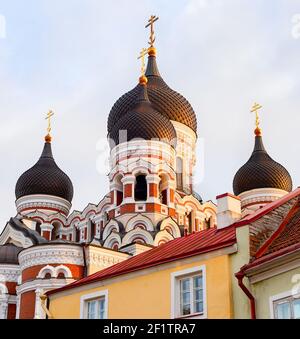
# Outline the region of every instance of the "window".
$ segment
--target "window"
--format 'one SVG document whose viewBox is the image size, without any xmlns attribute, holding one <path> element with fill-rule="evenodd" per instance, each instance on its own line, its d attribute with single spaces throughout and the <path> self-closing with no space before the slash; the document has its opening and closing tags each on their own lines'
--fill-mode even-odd
<svg viewBox="0 0 300 339">
<path fill-rule="evenodd" d="M 83 319 L 107 319 L 108 317 L 108 291 L 106 290 L 87 295 L 83 295 L 80 300 L 80 318 Z"/>
<path fill-rule="evenodd" d="M 183 188 L 183 162 L 182 158 L 178 157 L 176 159 L 176 173 L 177 189 L 182 190 Z"/>
<path fill-rule="evenodd" d="M 136 177 L 135 192 L 135 200 L 138 201 L 146 201 L 147 199 L 147 185 L 146 176 L 144 175 L 139 175 Z"/>
<path fill-rule="evenodd" d="M 206 317 L 205 287 L 205 267 L 201 266 L 178 272 L 173 273 L 171 279 L 172 307 L 171 312 L 172 318 L 190 317 L 197 318 L 202 318 Z"/>
<path fill-rule="evenodd" d="M 86 302 L 87 304 L 87 319 L 105 319 L 105 298 L 101 298 L 99 299 L 91 300 Z"/>
<path fill-rule="evenodd" d="M 183 316 L 192 314 L 197 313 L 203 313 L 203 286 L 202 275 L 196 275 L 196 276 L 180 279 L 180 315 Z"/>
<path fill-rule="evenodd" d="M 300 298 L 289 297 L 289 298 L 282 299 L 277 301 L 273 302 L 274 312 L 274 317 L 277 319 L 300 319 Z"/>
</svg>

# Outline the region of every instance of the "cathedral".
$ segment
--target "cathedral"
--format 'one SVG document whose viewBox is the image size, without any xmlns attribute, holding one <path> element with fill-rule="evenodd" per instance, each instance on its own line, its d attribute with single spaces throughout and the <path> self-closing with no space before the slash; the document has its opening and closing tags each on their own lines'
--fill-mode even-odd
<svg viewBox="0 0 300 339">
<path fill-rule="evenodd" d="M 148 57 L 147 65 L 143 69 L 135 87 L 124 94 L 116 101 L 108 115 L 107 129 L 110 151 L 109 192 L 95 204 L 89 203 L 83 211 L 72 210 L 73 186 L 71 179 L 56 162 L 52 146 L 59 147 L 52 139 L 49 126 L 40 157 L 34 165 L 20 176 L 15 186 L 16 206 L 16 215 L 9 219 L 0 236 L 0 319 L 46 318 L 42 295 L 50 291 L 62 287 L 180 237 L 210 229 L 226 227 L 228 220 L 237 221 L 292 191 L 292 180 L 287 170 L 271 158 L 264 147 L 258 117 L 259 104 L 252 108 L 257 115 L 254 148 L 249 160 L 239 169 L 233 179 L 233 194 L 241 203 L 240 208 L 230 208 L 203 200 L 193 187 L 193 170 L 196 162 L 195 149 L 197 138 L 197 118 L 191 104 L 179 93 L 169 87 L 159 71 L 153 26 L 156 18 L 152 16 L 148 23 L 151 28 L 149 48 L 141 53 L 141 58 Z M 52 112 L 47 115 L 50 123 Z"/>
</svg>

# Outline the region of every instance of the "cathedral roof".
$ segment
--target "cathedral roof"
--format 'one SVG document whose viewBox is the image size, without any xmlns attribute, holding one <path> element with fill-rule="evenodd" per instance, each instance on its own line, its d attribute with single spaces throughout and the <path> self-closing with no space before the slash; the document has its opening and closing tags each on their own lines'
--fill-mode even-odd
<svg viewBox="0 0 300 339">
<path fill-rule="evenodd" d="M 112 147 L 121 143 L 124 142 L 139 138 L 147 140 L 155 139 L 169 143 L 169 144 L 176 139 L 176 132 L 171 122 L 166 117 L 155 110 L 152 104 L 149 100 L 148 93 L 148 88 L 146 83 L 142 84 L 140 83 L 137 87 L 134 104 L 113 126 L 109 134 L 110 139 L 114 142 L 111 145 Z M 125 130 L 127 134 L 124 140 L 120 140 L 120 131 Z"/>
<path fill-rule="evenodd" d="M 195 113 L 189 102 L 180 94 L 173 90 L 165 83 L 158 70 L 155 53 L 150 53 L 148 59 L 148 63 L 145 75 L 148 77 L 148 95 L 154 109 L 164 115 L 167 119 L 179 122 L 191 128 L 196 134 L 197 130 L 197 121 Z M 112 108 L 108 118 L 108 133 L 110 133 L 117 121 L 132 109 L 135 104 L 135 100 L 139 90 L 139 84 L 137 86 L 119 98 Z"/>
<path fill-rule="evenodd" d="M 51 146 L 51 139 L 46 139 L 46 140 L 42 154 L 37 163 L 32 167 L 20 176 L 17 182 L 15 190 L 16 200 L 24 196 L 39 194 L 49 195 L 59 197 L 71 202 L 73 197 L 73 186 L 70 179 L 57 165 L 53 157 Z"/>
<path fill-rule="evenodd" d="M 170 262 L 210 252 L 231 246 L 236 243 L 236 231 L 234 227 L 229 227 L 219 230 L 215 228 L 204 230 L 185 236 L 177 238 L 164 244 L 132 257 L 75 282 L 58 289 L 47 292 L 47 295 L 51 295 L 62 291 L 78 287 L 84 285 L 105 280 L 106 279 L 138 271 Z"/>
<path fill-rule="evenodd" d="M 14 264 L 18 265 L 18 255 L 23 249 L 23 248 L 15 246 L 14 244 L 7 244 L 0 246 L 0 264 Z"/>
<path fill-rule="evenodd" d="M 292 180 L 288 171 L 280 164 L 272 159 L 267 152 L 264 147 L 260 130 L 256 130 L 255 142 L 254 149 L 249 159 L 237 172 L 233 181 L 233 186 L 234 194 L 238 195 L 249 190 L 261 188 L 275 188 L 284 190 L 290 192 L 292 189 Z"/>
</svg>

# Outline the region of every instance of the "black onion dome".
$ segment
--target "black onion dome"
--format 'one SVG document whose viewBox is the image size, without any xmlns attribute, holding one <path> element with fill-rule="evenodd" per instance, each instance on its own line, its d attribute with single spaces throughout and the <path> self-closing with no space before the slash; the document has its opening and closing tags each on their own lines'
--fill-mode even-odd
<svg viewBox="0 0 300 339">
<path fill-rule="evenodd" d="M 24 196 L 39 194 L 49 195 L 59 197 L 71 202 L 73 197 L 73 185 L 70 179 L 57 165 L 52 155 L 51 142 L 46 142 L 41 156 L 37 163 L 31 168 L 21 175 L 17 182 L 15 190 L 16 200 Z"/>
<path fill-rule="evenodd" d="M 147 86 L 140 84 L 137 87 L 138 91 L 135 97 L 135 103 L 131 109 L 115 123 L 109 134 L 111 148 L 121 143 L 140 138 L 146 140 L 156 139 L 171 144 L 173 147 L 176 137 L 176 132 L 171 122 L 164 116 L 155 110 L 149 100 L 147 92 Z M 124 140 L 120 140 L 120 131 L 126 131 L 127 135 L 124 138 Z"/>
<path fill-rule="evenodd" d="M 275 161 L 269 156 L 264 147 L 261 135 L 256 135 L 255 140 L 255 146 L 252 154 L 249 160 L 239 169 L 234 178 L 233 183 L 233 190 L 235 195 L 254 189 L 263 188 L 275 188 L 284 190 L 288 192 L 292 191 L 292 180 L 290 175 L 286 169 L 280 164 Z"/>
<path fill-rule="evenodd" d="M 7 244 L 0 246 L 0 264 L 13 264 L 18 265 L 18 255 L 23 249 L 23 248 L 15 246 L 14 244 Z"/>
<path fill-rule="evenodd" d="M 156 57 L 152 55 L 148 57 L 148 62 L 147 69 L 145 74 L 148 79 L 148 92 L 149 98 L 153 106 L 153 108 L 170 120 L 179 122 L 189 127 L 196 133 L 197 131 L 197 121 L 195 112 L 189 102 L 180 94 L 173 90 L 165 83 L 160 74 L 156 62 Z M 108 134 L 116 123 L 116 122 L 130 110 L 131 110 L 135 103 L 135 99 L 139 89 L 139 86 L 137 86 L 119 98 L 112 108 L 108 118 Z"/>
</svg>

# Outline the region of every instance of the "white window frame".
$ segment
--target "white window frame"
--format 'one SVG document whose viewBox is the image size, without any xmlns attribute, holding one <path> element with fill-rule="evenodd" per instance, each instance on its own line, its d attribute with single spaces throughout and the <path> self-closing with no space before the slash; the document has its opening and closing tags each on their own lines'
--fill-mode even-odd
<svg viewBox="0 0 300 339">
<path fill-rule="evenodd" d="M 171 274 L 171 319 L 182 318 L 207 319 L 207 300 L 206 277 L 206 265 L 202 265 L 175 272 Z M 180 279 L 183 278 L 197 275 L 197 273 L 202 275 L 203 283 L 203 313 L 197 313 L 184 316 L 180 315 Z"/>
<path fill-rule="evenodd" d="M 274 309 L 275 303 L 281 300 L 293 298 L 293 292 L 292 290 L 288 290 L 288 291 L 283 292 L 279 294 L 272 296 L 269 298 L 269 302 L 270 318 L 272 319 L 276 319 Z M 298 299 L 297 297 L 296 299 Z"/>
<path fill-rule="evenodd" d="M 87 307 L 88 303 L 87 302 L 97 299 L 105 298 L 103 299 L 105 300 L 104 307 L 104 319 L 108 319 L 108 290 L 105 290 L 101 291 L 85 295 L 81 296 L 80 301 L 80 319 L 87 319 L 87 315 L 88 311 Z"/>
</svg>

